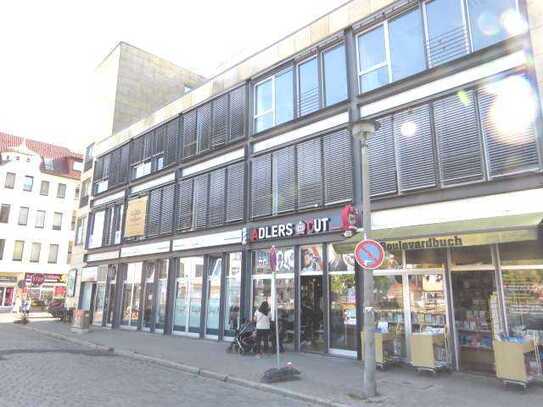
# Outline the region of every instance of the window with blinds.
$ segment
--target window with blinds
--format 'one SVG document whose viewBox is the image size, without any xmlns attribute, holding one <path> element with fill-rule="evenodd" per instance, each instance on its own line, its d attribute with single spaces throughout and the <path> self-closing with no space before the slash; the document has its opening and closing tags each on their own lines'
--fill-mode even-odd
<svg viewBox="0 0 543 407">
<path fill-rule="evenodd" d="M 321 139 L 314 139 L 301 143 L 296 146 L 297 158 L 298 180 L 298 208 L 303 209 L 317 207 L 321 206 L 323 201 L 322 165 Z"/>
<path fill-rule="evenodd" d="M 379 119 L 380 127 L 373 136 L 368 139 L 369 159 L 370 185 L 371 196 L 378 196 L 397 192 L 397 176 L 394 143 L 393 122 L 392 115 Z"/>
<path fill-rule="evenodd" d="M 193 228 L 197 229 L 205 227 L 207 224 L 208 202 L 208 183 L 209 179 L 208 174 L 204 174 L 194 178 L 193 185 Z"/>
<path fill-rule="evenodd" d="M 324 193 L 325 205 L 334 204 L 348 201 L 352 199 L 353 180 L 352 167 L 352 145 L 350 133 L 345 129 L 325 135 L 323 139 L 324 184 Z"/>
<path fill-rule="evenodd" d="M 162 193 L 162 189 L 155 189 L 149 193 L 148 207 L 148 211 L 146 219 L 146 223 L 145 234 L 148 237 L 153 237 L 159 235 L 160 231 L 161 207 Z"/>
<path fill-rule="evenodd" d="M 231 222 L 240 221 L 244 219 L 245 193 L 244 185 L 245 181 L 245 163 L 242 162 L 237 164 L 232 165 L 227 168 L 227 185 L 226 216 L 226 222 Z"/>
<path fill-rule="evenodd" d="M 240 139 L 245 137 L 245 120 L 246 98 L 246 90 L 245 86 L 242 86 L 229 92 L 229 121 L 230 129 L 229 140 L 232 141 Z"/>
<path fill-rule="evenodd" d="M 481 142 L 473 90 L 461 92 L 461 96 L 455 94 L 433 102 L 435 133 L 437 142 L 441 179 L 444 185 L 480 180 L 484 178 Z"/>
<path fill-rule="evenodd" d="M 196 109 L 186 113 L 183 117 L 183 158 L 188 158 L 193 156 L 196 154 L 197 142 L 197 111 Z"/>
<path fill-rule="evenodd" d="M 148 201 L 148 212 L 146 220 L 146 237 L 152 237 L 160 235 L 167 234 L 172 232 L 175 194 L 175 184 L 170 184 L 150 191 Z"/>
<path fill-rule="evenodd" d="M 226 178 L 226 169 L 222 168 L 211 172 L 209 180 L 209 193 L 208 216 L 207 226 L 218 226 L 224 224 L 225 218 L 225 207 L 226 185 L 225 186 Z"/>
<path fill-rule="evenodd" d="M 213 101 L 213 121 L 211 143 L 212 148 L 215 148 L 224 145 L 226 142 L 228 134 L 228 93 L 218 98 Z"/>
<path fill-rule="evenodd" d="M 186 230 L 192 228 L 192 213 L 193 191 L 193 179 L 187 179 L 179 182 L 177 192 L 177 201 L 178 205 L 177 210 L 177 222 L 176 228 L 179 230 Z"/>
<path fill-rule="evenodd" d="M 97 194 L 112 188 L 123 184 L 128 181 L 127 177 L 129 157 L 130 144 L 125 144 L 125 145 L 116 149 L 101 157 L 97 158 L 94 170 L 94 193 Z"/>
<path fill-rule="evenodd" d="M 422 105 L 398 113 L 394 115 L 394 123 L 393 128 L 396 144 L 398 172 L 400 189 L 402 191 L 408 191 L 423 188 L 433 187 L 437 184 L 436 167 L 434 156 L 434 148 L 430 118 L 430 110 L 429 105 Z"/>
<path fill-rule="evenodd" d="M 272 154 L 272 210 L 274 214 L 296 210 L 296 189 L 295 158 L 295 147 L 291 146 L 277 151 Z"/>
<path fill-rule="evenodd" d="M 165 167 L 175 163 L 177 158 L 177 149 L 179 133 L 179 117 L 166 124 L 165 147 L 164 165 Z"/>
<path fill-rule="evenodd" d="M 210 140 L 212 123 L 211 122 L 211 118 L 212 108 L 211 103 L 207 103 L 197 109 L 197 151 L 198 153 L 206 151 L 210 148 Z"/>
<path fill-rule="evenodd" d="M 251 214 L 253 218 L 304 209 L 336 204 L 352 200 L 352 148 L 350 134 L 347 130 L 340 130 L 321 137 L 310 140 L 291 146 L 254 158 L 252 162 L 251 181 Z"/>
</svg>

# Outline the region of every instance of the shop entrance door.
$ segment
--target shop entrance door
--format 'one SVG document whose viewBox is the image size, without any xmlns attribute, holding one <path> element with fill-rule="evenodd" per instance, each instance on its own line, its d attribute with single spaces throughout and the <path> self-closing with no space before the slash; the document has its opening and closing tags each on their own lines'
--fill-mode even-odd
<svg viewBox="0 0 543 407">
<path fill-rule="evenodd" d="M 205 333 L 205 337 L 212 339 L 218 339 L 220 326 L 221 290 L 221 283 L 223 268 L 223 264 L 222 257 L 214 256 L 209 256 L 206 283 L 206 315 L 205 324 L 206 328 Z"/>
<path fill-rule="evenodd" d="M 315 352 L 321 353 L 325 351 L 324 330 L 323 293 L 322 274 L 312 275 L 305 274 L 300 276 L 301 298 L 300 343 L 300 347 L 302 351 Z"/>
<path fill-rule="evenodd" d="M 460 369 L 464 370 L 487 373 L 494 373 L 495 367 L 490 309 L 489 305 L 491 297 L 496 290 L 495 274 L 494 270 L 482 270 L 478 271 L 451 271 L 451 279 L 458 350 L 458 360 Z"/>
<path fill-rule="evenodd" d="M 176 295 L 174 307 L 174 321 L 173 334 L 183 334 L 193 336 L 199 336 L 203 277 L 203 266 L 204 264 L 203 257 L 189 257 L 180 259 L 176 282 Z"/>
<path fill-rule="evenodd" d="M 106 326 L 111 327 L 113 320 L 113 315 L 115 306 L 116 292 L 116 272 L 114 276 L 109 283 L 106 306 L 107 310 L 106 322 Z"/>
<path fill-rule="evenodd" d="M 144 276 L 143 285 L 143 291 L 144 295 L 143 299 L 143 317 L 142 326 L 143 330 L 150 331 L 153 325 L 153 311 L 155 299 L 155 280 L 156 262 L 145 262 L 143 265 L 143 272 Z"/>
</svg>

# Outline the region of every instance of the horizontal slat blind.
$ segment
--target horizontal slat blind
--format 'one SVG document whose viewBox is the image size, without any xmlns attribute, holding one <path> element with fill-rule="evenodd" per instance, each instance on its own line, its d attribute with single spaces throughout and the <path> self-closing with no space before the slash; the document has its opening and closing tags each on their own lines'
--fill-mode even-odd
<svg viewBox="0 0 543 407">
<path fill-rule="evenodd" d="M 494 177 L 537 169 L 539 164 L 536 141 L 536 133 L 533 123 L 527 123 L 522 127 L 516 128 L 512 125 L 512 130 L 499 129 L 499 115 L 507 114 L 507 105 L 502 107 L 500 103 L 510 103 L 512 100 L 505 100 L 496 95 L 493 89 L 499 88 L 499 83 L 494 83 L 481 88 L 478 93 L 479 107 L 484 137 L 487 153 L 490 176 Z M 509 120 L 516 120 L 512 116 Z M 503 80 L 511 80 L 511 77 Z"/>
<path fill-rule="evenodd" d="M 103 157 L 97 158 L 94 166 L 94 174 L 93 176 L 95 181 L 99 180 L 103 178 Z"/>
<path fill-rule="evenodd" d="M 173 220 L 174 208 L 175 188 L 175 184 L 171 184 L 162 188 L 161 218 L 160 227 L 160 234 L 166 234 L 172 232 Z"/>
<path fill-rule="evenodd" d="M 165 147 L 165 166 L 172 164 L 176 161 L 177 153 L 177 144 L 178 134 L 179 120 L 175 119 L 167 123 Z"/>
<path fill-rule="evenodd" d="M 252 162 L 251 185 L 251 192 L 252 196 L 251 209 L 252 216 L 255 217 L 270 215 L 272 211 L 272 205 L 271 186 L 272 182 L 271 175 L 271 154 L 267 154 L 253 159 Z"/>
<path fill-rule="evenodd" d="M 273 153 L 272 173 L 273 214 L 295 210 L 296 200 L 295 165 L 295 146 L 290 146 L 277 151 Z"/>
<path fill-rule="evenodd" d="M 154 132 L 154 137 L 155 139 L 153 155 L 161 154 L 165 151 L 164 150 L 166 142 L 166 133 L 167 127 L 165 124 L 157 128 Z"/>
<path fill-rule="evenodd" d="M 144 140 L 145 136 L 141 136 L 130 143 L 131 147 L 130 148 L 130 164 L 132 165 L 141 161 L 142 161 L 143 157 Z"/>
<path fill-rule="evenodd" d="M 322 181 L 322 162 L 321 139 L 317 138 L 300 144 L 296 146 L 297 154 L 298 182 L 298 209 L 317 207 L 322 205 L 323 192 Z"/>
<path fill-rule="evenodd" d="M 464 182 L 479 180 L 484 177 L 480 135 L 479 131 L 473 91 L 462 91 L 462 96 L 454 95 L 433 102 L 435 128 L 441 177 L 443 184 L 447 185 Z"/>
<path fill-rule="evenodd" d="M 112 219 L 113 211 L 113 207 L 110 207 L 105 210 L 104 224 L 103 229 L 102 242 L 102 246 L 107 246 L 111 245 L 112 240 L 111 237 Z"/>
<path fill-rule="evenodd" d="M 228 128 L 228 94 L 226 94 L 221 96 L 213 101 L 213 118 L 212 141 L 212 148 L 214 148 L 225 144 L 227 138 Z"/>
<path fill-rule="evenodd" d="M 108 178 L 110 175 L 111 156 L 112 155 L 108 154 L 103 157 L 103 178 Z"/>
<path fill-rule="evenodd" d="M 190 157 L 196 154 L 197 132 L 197 111 L 196 109 L 186 113 L 183 117 L 183 157 L 185 158 Z"/>
<path fill-rule="evenodd" d="M 143 160 L 146 160 L 150 158 L 155 148 L 154 145 L 154 135 L 152 131 L 144 135 L 144 138 Z"/>
<path fill-rule="evenodd" d="M 151 191 L 149 195 L 148 213 L 146 225 L 146 236 L 152 237 L 158 235 L 160 231 L 161 205 L 161 189 L 156 189 Z"/>
<path fill-rule="evenodd" d="M 197 112 L 198 143 L 198 147 L 197 149 L 198 153 L 208 150 L 210 146 L 211 126 L 211 103 L 207 103 L 197 109 L 198 113 Z"/>
<path fill-rule="evenodd" d="M 128 180 L 129 159 L 130 149 L 130 144 L 125 144 L 121 149 L 121 155 L 120 172 L 119 179 L 121 183 L 126 183 Z"/>
<path fill-rule="evenodd" d="M 242 162 L 237 164 L 232 165 L 227 168 L 227 192 L 226 215 L 226 221 L 231 222 L 243 220 L 245 198 L 244 185 L 245 163 Z"/>
<path fill-rule="evenodd" d="M 368 138 L 369 160 L 370 186 L 371 196 L 378 196 L 397 192 L 397 173 L 395 160 L 393 124 L 392 116 L 389 116 L 378 119 L 381 126 L 372 137 Z"/>
<path fill-rule="evenodd" d="M 225 214 L 225 194 L 226 168 L 221 168 L 210 173 L 210 180 L 208 214 L 208 226 L 218 226 L 224 224 Z"/>
<path fill-rule="evenodd" d="M 193 224 L 194 228 L 202 228 L 207 225 L 208 203 L 208 182 L 209 178 L 208 174 L 204 174 L 194 178 L 194 182 L 193 203 Z"/>
<path fill-rule="evenodd" d="M 193 179 L 188 179 L 186 180 L 182 180 L 178 185 L 178 193 L 177 200 L 178 204 L 177 229 L 180 230 L 192 229 L 192 214 L 193 192 Z"/>
<path fill-rule="evenodd" d="M 328 134 L 323 137 L 324 167 L 324 180 L 325 204 L 332 204 L 347 201 L 352 199 L 352 190 L 353 186 L 352 175 L 352 147 L 350 133 L 346 130 L 341 130 Z"/>
<path fill-rule="evenodd" d="M 245 89 L 245 85 L 233 90 L 229 94 L 230 103 L 229 104 L 229 121 L 230 129 L 229 140 L 236 140 L 244 137 L 245 135 L 244 128 L 245 130 L 245 112 L 246 104 Z"/>
<path fill-rule="evenodd" d="M 110 174 L 109 179 L 108 188 L 115 186 L 119 183 L 119 175 L 121 155 L 121 151 L 120 148 L 110 153 L 111 158 L 110 167 Z"/>
<path fill-rule="evenodd" d="M 431 128 L 429 106 L 423 105 L 418 107 L 394 114 L 394 129 L 396 149 L 398 156 L 398 167 L 400 190 L 406 191 L 436 186 L 436 169 Z"/>
</svg>

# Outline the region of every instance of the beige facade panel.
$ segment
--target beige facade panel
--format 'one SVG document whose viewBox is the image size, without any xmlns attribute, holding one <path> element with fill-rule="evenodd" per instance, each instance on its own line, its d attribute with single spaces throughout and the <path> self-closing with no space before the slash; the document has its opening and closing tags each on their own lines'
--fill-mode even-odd
<svg viewBox="0 0 543 407">
<path fill-rule="evenodd" d="M 193 91 L 127 128 L 119 132 L 113 140 L 105 139 L 99 142 L 96 149 L 98 156 L 115 147 L 118 143 L 123 142 L 144 132 L 150 128 L 208 99 L 214 95 L 254 76 L 285 59 L 290 57 L 319 42 L 328 36 L 348 27 L 371 14 L 391 4 L 395 0 L 354 0 L 343 5 L 309 25 L 302 28 L 284 39 L 248 58 L 242 62 L 217 76 Z"/>
</svg>

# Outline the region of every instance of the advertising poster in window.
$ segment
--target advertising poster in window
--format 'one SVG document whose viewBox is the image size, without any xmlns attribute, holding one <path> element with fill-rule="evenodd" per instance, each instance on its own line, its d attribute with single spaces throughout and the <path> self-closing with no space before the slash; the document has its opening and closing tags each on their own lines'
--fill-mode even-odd
<svg viewBox="0 0 543 407">
<path fill-rule="evenodd" d="M 125 237 L 135 237 L 144 235 L 147 209 L 147 203 L 148 197 L 147 196 L 140 198 L 129 201 L 127 207 L 126 219 L 125 228 Z"/>
</svg>

